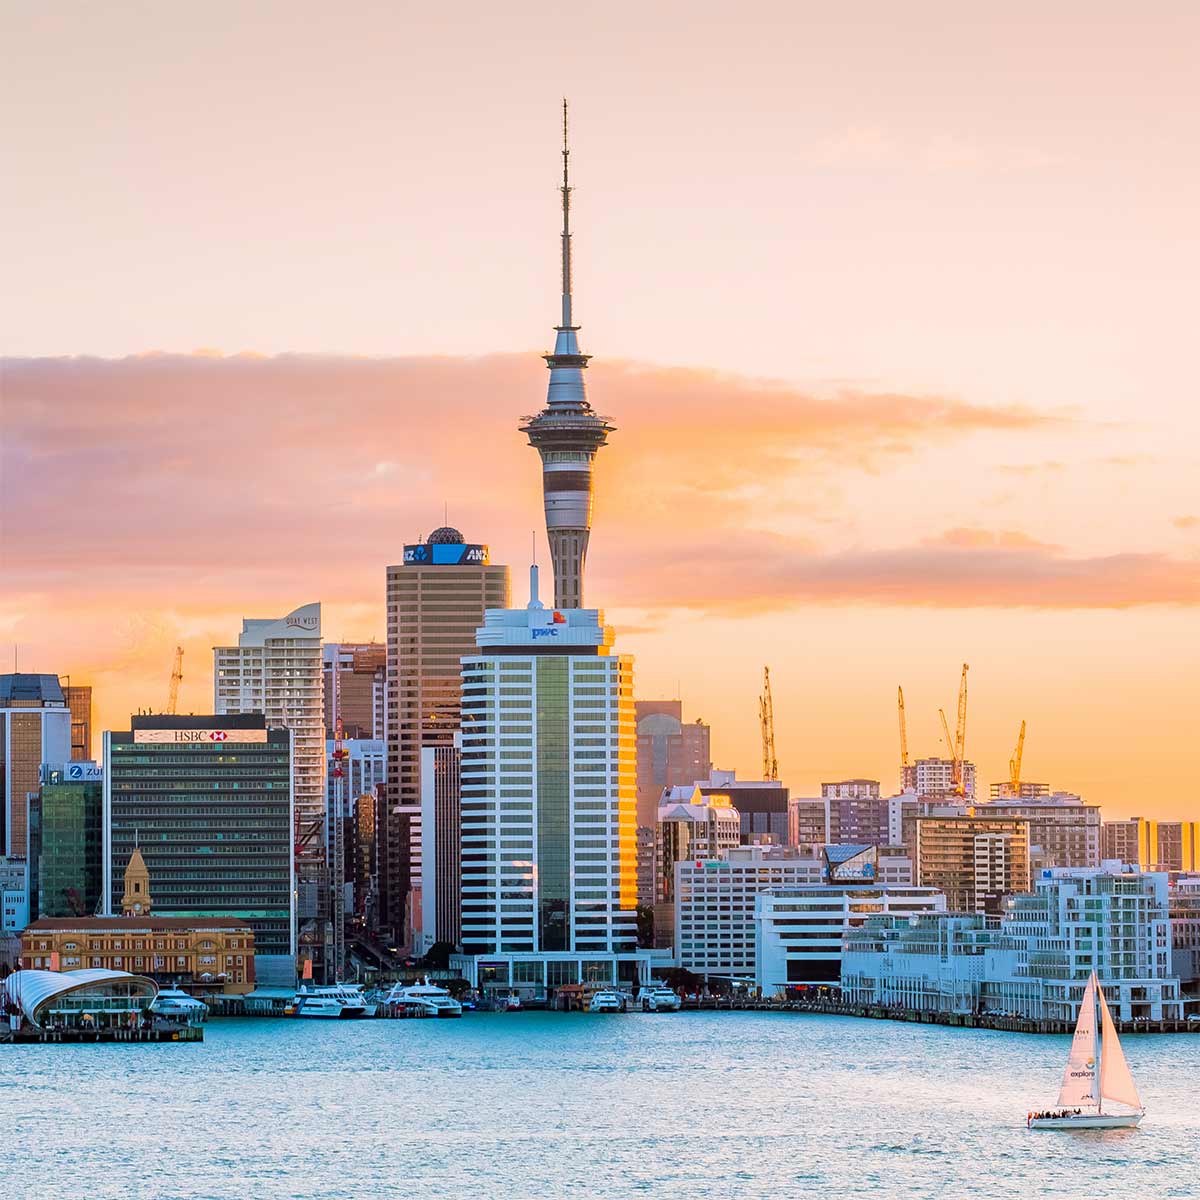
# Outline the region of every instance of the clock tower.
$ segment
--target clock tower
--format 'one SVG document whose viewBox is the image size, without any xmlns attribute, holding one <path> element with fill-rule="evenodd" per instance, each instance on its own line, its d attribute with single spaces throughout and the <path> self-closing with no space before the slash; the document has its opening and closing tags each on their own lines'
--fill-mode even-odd
<svg viewBox="0 0 1200 1200">
<path fill-rule="evenodd" d="M 151 899 L 149 885 L 149 873 L 139 849 L 135 845 L 124 874 L 124 893 L 122 899 L 122 912 L 124 916 L 140 917 L 149 915 L 151 910 Z"/>
</svg>

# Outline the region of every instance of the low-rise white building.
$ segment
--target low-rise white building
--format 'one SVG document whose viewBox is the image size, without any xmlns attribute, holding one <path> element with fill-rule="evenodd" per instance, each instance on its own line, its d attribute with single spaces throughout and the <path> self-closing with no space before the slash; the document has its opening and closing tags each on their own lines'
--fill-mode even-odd
<svg viewBox="0 0 1200 1200">
<path fill-rule="evenodd" d="M 839 985 L 841 979 L 843 939 L 846 933 L 876 916 L 895 914 L 905 918 L 945 910 L 945 895 L 933 888 L 914 886 L 841 882 L 776 889 L 758 895 L 755 917 L 756 948 L 755 982 L 764 995 L 779 994 L 792 987 Z"/>
<path fill-rule="evenodd" d="M 881 919 L 847 936 L 842 981 L 844 997 L 856 1003 L 901 1004 L 922 1011 L 1000 1011 L 1038 1020 L 1073 1022 L 1088 978 L 1094 969 L 1118 1018 L 1178 1019 L 1185 1015 L 1179 975 L 1173 970 L 1167 875 L 1120 872 L 1110 863 L 1104 870 L 1048 869 L 1035 881 L 1035 891 L 1011 897 L 999 921 L 978 914 L 968 918 L 954 915 L 928 925 Z"/>
</svg>

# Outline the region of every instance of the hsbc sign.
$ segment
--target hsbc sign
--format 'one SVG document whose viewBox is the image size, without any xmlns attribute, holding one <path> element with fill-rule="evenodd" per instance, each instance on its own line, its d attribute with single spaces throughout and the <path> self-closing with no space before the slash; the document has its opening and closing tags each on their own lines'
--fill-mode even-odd
<svg viewBox="0 0 1200 1200">
<path fill-rule="evenodd" d="M 267 729 L 144 729 L 134 731 L 134 744 L 208 744 L 229 742 L 262 744 L 268 741 Z"/>
</svg>

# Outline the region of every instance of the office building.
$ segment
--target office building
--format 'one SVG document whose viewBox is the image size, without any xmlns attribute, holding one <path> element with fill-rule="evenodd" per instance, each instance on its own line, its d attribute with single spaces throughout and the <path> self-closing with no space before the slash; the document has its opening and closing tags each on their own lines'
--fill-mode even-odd
<svg viewBox="0 0 1200 1200">
<path fill-rule="evenodd" d="M 344 738 L 358 740 L 383 740 L 385 736 L 386 675 L 387 648 L 384 643 L 325 643 L 322 650 L 323 705 L 326 740 L 334 739 L 337 719 L 341 718 Z"/>
<path fill-rule="evenodd" d="M 657 890 L 654 907 L 655 946 L 668 947 L 673 946 L 675 865 L 682 861 L 697 862 L 724 857 L 728 851 L 741 845 L 741 821 L 739 813 L 720 795 L 705 797 L 697 786 L 669 788 L 664 792 L 658 813 L 657 854 Z"/>
<path fill-rule="evenodd" d="M 557 983 L 574 982 L 581 959 L 602 959 L 611 965 L 636 949 L 636 773 L 632 659 L 612 653 L 613 636 L 597 610 L 548 610 L 538 601 L 536 567 L 531 570 L 531 602 L 525 609 L 489 609 L 478 633 L 476 654 L 464 658 L 462 757 L 462 943 L 465 954 L 485 957 L 506 952 L 556 960 Z"/>
<path fill-rule="evenodd" d="M 1051 869 L 1035 881 L 1034 890 L 1008 898 L 999 921 L 981 915 L 925 918 L 916 923 L 883 916 L 847 936 L 842 982 L 844 998 L 857 1003 L 899 1004 L 918 1011 L 1005 1012 L 1036 1020 L 1074 1023 L 1089 975 L 1095 970 L 1116 1018 L 1180 1019 L 1185 1011 L 1178 972 L 1173 969 L 1167 875 L 1123 872 L 1106 868 L 1099 870 Z"/>
<path fill-rule="evenodd" d="M 37 791 L 40 784 L 40 768 L 43 763 L 62 763 L 71 760 L 72 718 L 65 694 L 55 674 L 12 673 L 0 675 L 0 849 L 4 856 L 26 858 L 28 853 L 27 818 L 29 796 Z"/>
<path fill-rule="evenodd" d="M 938 757 L 931 757 L 918 760 L 904 767 L 902 773 L 902 791 L 915 793 L 920 798 L 942 799 L 960 796 L 969 800 L 974 798 L 976 790 L 976 764 L 964 760 L 962 767 L 961 791 L 956 790 L 954 779 L 954 764 L 952 760 Z"/>
<path fill-rule="evenodd" d="M 509 568 L 491 564 L 487 545 L 466 543 L 460 531 L 447 527 L 435 530 L 426 541 L 404 546 L 403 563 L 387 568 L 387 803 L 379 810 L 379 921 L 402 946 L 410 946 L 421 923 L 421 848 L 422 750 L 427 747 L 452 746 L 459 730 L 462 681 L 461 658 L 474 652 L 476 632 L 488 608 L 505 608 L 510 602 Z"/>
<path fill-rule="evenodd" d="M 910 885 L 895 885 L 863 879 L 785 887 L 762 892 L 758 897 L 755 912 L 755 985 L 767 996 L 785 992 L 788 988 L 837 987 L 841 980 L 843 937 L 876 914 L 896 914 L 905 919 L 945 910 L 946 899 L 937 889 Z"/>
<path fill-rule="evenodd" d="M 1021 819 L 975 815 L 930 815 L 916 819 L 916 856 L 917 884 L 937 888 L 945 894 L 948 909 L 955 912 L 998 911 L 1001 898 L 1009 894 L 1028 891 L 1030 883 L 1029 850 L 1029 822 Z"/>
<path fill-rule="evenodd" d="M 554 605 L 556 609 L 582 609 L 584 602 L 584 573 L 593 508 L 592 460 L 615 428 L 593 410 L 587 399 L 584 373 L 590 356 L 580 353 L 577 335 L 579 327 L 573 323 L 572 267 L 570 220 L 569 152 L 565 136 L 566 113 L 564 101 L 564 124 L 561 255 L 561 314 L 553 353 L 544 356 L 550 371 L 547 405 L 538 415 L 523 418 L 520 429 L 538 451 L 542 462 L 544 506 L 554 579 Z"/>
<path fill-rule="evenodd" d="M 29 882 L 29 863 L 24 857 L 6 857 L 0 857 L 0 939 L 8 939 L 20 933 L 30 921 L 32 914 L 32 903 Z"/>
<path fill-rule="evenodd" d="M 461 744 L 457 738 L 455 744 L 422 748 L 422 804 L 421 808 L 422 876 L 421 898 L 422 906 L 421 939 L 417 949 L 424 952 L 438 942 L 458 947 L 462 940 L 461 901 L 462 895 L 461 846 L 462 831 L 461 810 Z"/>
<path fill-rule="evenodd" d="M 790 844 L 788 789 L 778 781 L 745 781 L 737 779 L 735 772 L 714 769 L 706 780 L 697 781 L 703 795 L 707 797 L 719 797 L 738 811 L 741 821 L 741 834 L 743 845 L 765 839 L 780 845 Z"/>
<path fill-rule="evenodd" d="M 71 716 L 71 753 L 70 757 L 72 761 L 91 761 L 92 717 L 92 687 L 88 685 L 79 685 L 71 684 L 67 676 L 67 682 L 63 683 L 63 690 Z"/>
<path fill-rule="evenodd" d="M 383 790 L 382 786 L 373 794 L 359 796 L 355 799 L 350 847 L 351 866 L 347 876 L 353 883 L 353 915 L 355 920 L 368 929 L 376 928 L 378 923 L 375 917 L 378 901 L 377 865 L 378 813 L 383 803 Z"/>
<path fill-rule="evenodd" d="M 822 847 L 816 855 L 778 846 L 741 846 L 729 849 L 721 860 L 677 860 L 674 869 L 674 920 L 676 958 L 679 965 L 698 974 L 747 981 L 755 978 L 757 959 L 755 921 L 757 898 L 765 892 L 802 886 L 842 885 L 846 880 L 836 878 L 840 872 L 858 883 L 865 880 L 872 885 L 912 885 L 912 864 L 904 855 L 872 847 Z"/>
<path fill-rule="evenodd" d="M 1030 843 L 1029 851 L 1031 872 L 1035 874 L 1044 869 L 1059 867 L 1098 868 L 1101 861 L 1101 814 L 1099 805 L 1087 804 L 1076 794 L 1059 792 L 1014 799 L 998 799 L 976 807 L 976 814 L 1000 817 L 1020 818 L 1028 822 Z"/>
<path fill-rule="evenodd" d="M 682 718 L 682 703 L 678 700 L 648 700 L 636 702 L 638 777 L 638 826 L 653 828 L 658 820 L 657 811 L 664 791 L 682 786 L 690 786 L 708 778 L 712 771 L 710 727 L 699 720 L 684 725 Z"/>
<path fill-rule="evenodd" d="M 1104 860 L 1117 860 L 1130 865 L 1138 865 L 1142 871 L 1175 871 L 1194 872 L 1200 869 L 1200 821 L 1160 821 L 1135 817 L 1123 820 L 1105 822 L 1101 828 L 1102 856 Z"/>
<path fill-rule="evenodd" d="M 104 733 L 105 874 L 103 916 L 122 911 L 125 871 L 137 850 L 148 872 L 155 915 L 187 918 L 230 917 L 242 920 L 255 931 L 258 982 L 285 986 L 295 981 L 295 940 L 291 742 L 296 733 L 268 727 L 262 714 L 135 717 L 129 730 Z"/>
<path fill-rule="evenodd" d="M 60 764 L 43 764 L 39 790 L 31 795 L 29 806 L 29 890 L 31 917 L 79 917 L 97 914 L 103 901 L 104 841 L 103 770 L 92 762 L 72 761 Z"/>
<path fill-rule="evenodd" d="M 1172 943 L 1172 957 L 1174 973 L 1180 977 L 1182 985 L 1196 996 L 1195 1012 L 1200 1013 L 1200 965 L 1200 873 L 1173 877 L 1169 884 L 1168 898 Z"/>
</svg>

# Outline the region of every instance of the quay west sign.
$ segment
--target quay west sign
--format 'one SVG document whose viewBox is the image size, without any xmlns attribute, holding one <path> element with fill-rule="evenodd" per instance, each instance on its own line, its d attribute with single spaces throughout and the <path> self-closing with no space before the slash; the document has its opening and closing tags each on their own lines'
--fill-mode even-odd
<svg viewBox="0 0 1200 1200">
<path fill-rule="evenodd" d="M 243 743 L 268 743 L 268 734 L 266 729 L 146 729 L 134 731 L 134 744 L 150 743 L 157 744 L 211 744 L 228 742 Z"/>
</svg>

